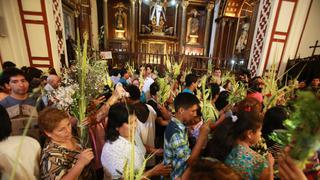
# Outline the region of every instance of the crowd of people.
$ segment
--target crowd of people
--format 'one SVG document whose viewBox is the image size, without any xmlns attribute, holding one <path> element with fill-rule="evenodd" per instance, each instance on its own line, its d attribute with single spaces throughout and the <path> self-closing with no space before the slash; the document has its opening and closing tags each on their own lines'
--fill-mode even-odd
<svg viewBox="0 0 320 180">
<path fill-rule="evenodd" d="M 115 86 L 111 96 L 101 96 L 89 103 L 93 108 L 88 107 L 88 112 L 95 108 L 94 112 L 89 114 L 82 126 L 88 126 L 90 144 L 83 144 L 76 130 L 80 122 L 68 112 L 57 108 L 49 98 L 49 94 L 61 86 L 61 79 L 54 69 L 50 69 L 48 74 L 44 75 L 41 70 L 32 67 L 19 69 L 11 62 L 6 62 L 2 65 L 3 69 L 0 79 L 0 179 L 9 179 L 13 174 L 15 179 L 125 179 L 127 166 L 132 162 L 136 173 L 142 170 L 141 179 L 177 179 L 188 180 L 199 179 L 203 180 L 212 179 L 315 179 L 320 177 L 319 170 L 308 174 L 306 170 L 298 167 L 289 155 L 290 147 L 283 148 L 267 137 L 276 129 L 284 129 L 282 123 L 289 115 L 284 101 L 279 99 L 276 106 L 269 108 L 264 114 L 263 93 L 264 83 L 261 77 L 250 78 L 250 73 L 246 71 L 238 73 L 236 79 L 247 87 L 247 96 L 237 104 L 229 104 L 228 99 L 233 85 L 228 81 L 222 85 L 222 69 L 215 68 L 207 81 L 207 86 L 210 90 L 210 102 L 218 112 L 208 121 L 204 121 L 200 105 L 202 100 L 196 96 L 200 78 L 195 74 L 179 75 L 177 81 L 171 87 L 170 96 L 164 104 L 159 103 L 159 85 L 157 81 L 159 74 L 155 74 L 151 65 L 142 66 L 137 72 L 143 79 L 124 68 L 120 69 L 113 68 L 110 72 L 110 78 Z M 320 77 L 315 77 L 309 87 L 302 80 L 296 90 L 311 91 L 319 95 L 320 83 Z M 256 150 L 255 145 L 260 142 L 263 137 L 265 141 L 267 153 L 262 154 Z M 313 167 L 319 167 L 319 152 L 315 152 Z M 36 88 L 43 89 L 44 93 L 36 94 Z M 183 87 L 180 91 L 179 86 Z"/>
</svg>

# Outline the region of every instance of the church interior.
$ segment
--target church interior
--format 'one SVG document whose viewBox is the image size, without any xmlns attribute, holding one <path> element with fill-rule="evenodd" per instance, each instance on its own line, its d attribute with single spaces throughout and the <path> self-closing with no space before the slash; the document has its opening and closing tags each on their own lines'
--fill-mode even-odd
<svg viewBox="0 0 320 180">
<path fill-rule="evenodd" d="M 91 53 L 112 52 L 112 65 L 122 65 L 128 62 L 138 65 L 143 64 L 161 65 L 167 59 L 174 61 L 181 61 L 185 58 L 185 64 L 200 72 L 208 68 L 208 64 L 230 70 L 237 70 L 241 68 L 246 68 L 250 70 L 252 75 L 261 75 L 270 68 L 272 64 L 276 64 L 278 73 L 282 74 L 294 64 L 298 62 L 317 59 L 320 52 L 319 43 L 320 35 L 316 32 L 320 25 L 318 18 L 320 6 L 319 1 L 315 0 L 212 0 L 126 0 L 122 1 L 114 0 L 55 0 L 51 1 L 39 0 L 19 0 L 9 1 L 1 0 L 0 22 L 1 62 L 10 60 L 20 66 L 33 66 L 39 68 L 55 67 L 59 72 L 61 67 L 69 64 L 74 59 L 74 53 L 72 49 L 77 40 L 77 28 L 81 39 L 84 32 L 89 33 L 89 45 L 91 49 Z"/>
<path fill-rule="evenodd" d="M 0 0 L 0 180 L 77 179 L 99 180 L 114 179 L 134 180 L 155 179 L 193 180 L 198 179 L 260 179 L 315 180 L 320 178 L 320 0 Z"/>
</svg>

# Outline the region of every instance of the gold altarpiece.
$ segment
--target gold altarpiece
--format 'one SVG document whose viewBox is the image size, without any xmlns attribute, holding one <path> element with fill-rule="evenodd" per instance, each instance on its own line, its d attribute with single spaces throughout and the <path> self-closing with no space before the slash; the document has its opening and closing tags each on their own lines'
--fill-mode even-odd
<svg viewBox="0 0 320 180">
<path fill-rule="evenodd" d="M 104 7 L 107 11 L 104 10 L 108 17 L 104 17 L 107 21 L 108 26 L 106 34 L 107 45 L 106 49 L 114 51 L 123 52 L 154 54 L 177 54 L 200 55 L 207 56 L 210 37 L 214 2 L 210 0 L 128 0 L 124 1 L 114 0 L 108 0 Z M 158 64 L 161 61 L 153 58 L 150 62 L 150 58 L 146 57 L 138 57 L 141 61 L 146 63 L 153 62 Z"/>
</svg>

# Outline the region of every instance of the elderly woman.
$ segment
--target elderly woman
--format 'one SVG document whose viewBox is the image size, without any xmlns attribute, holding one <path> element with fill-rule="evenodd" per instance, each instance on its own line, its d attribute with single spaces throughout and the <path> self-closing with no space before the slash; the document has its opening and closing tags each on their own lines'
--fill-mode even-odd
<svg viewBox="0 0 320 180">
<path fill-rule="evenodd" d="M 63 111 L 59 110 L 55 108 L 47 108 L 39 113 L 39 125 L 49 139 L 42 151 L 41 159 L 40 164 L 40 173 L 41 179 L 93 179 L 93 171 L 92 167 L 88 165 L 94 157 L 93 153 L 91 149 L 83 149 L 83 148 L 72 135 L 71 124 L 68 115 Z"/>
<path fill-rule="evenodd" d="M 103 148 L 102 152 L 101 161 L 105 171 L 105 175 L 111 176 L 110 178 L 114 179 L 118 179 L 123 178 L 124 174 L 125 164 L 128 162 L 132 161 L 131 156 L 131 152 L 134 151 L 134 171 L 137 172 L 143 167 L 144 158 L 145 156 L 146 150 L 138 133 L 135 133 L 134 142 L 134 149 L 131 148 L 132 146 L 129 135 L 130 129 L 128 128 L 136 128 L 137 119 L 135 115 L 131 112 L 129 113 L 125 104 L 123 103 L 118 103 L 110 107 L 108 118 L 108 123 L 106 131 L 106 142 Z M 166 166 L 162 164 L 158 164 L 149 171 L 144 172 L 143 176 L 148 178 L 149 177 L 159 175 L 168 175 L 171 169 L 171 166 Z M 131 126 L 128 125 L 131 124 Z M 135 129 L 132 130 L 135 131 Z"/>
</svg>

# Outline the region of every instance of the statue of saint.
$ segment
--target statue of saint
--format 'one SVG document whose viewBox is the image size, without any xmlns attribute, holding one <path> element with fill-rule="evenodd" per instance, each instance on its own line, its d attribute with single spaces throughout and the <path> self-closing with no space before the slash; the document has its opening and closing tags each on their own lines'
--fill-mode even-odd
<svg viewBox="0 0 320 180">
<path fill-rule="evenodd" d="M 248 33 L 250 25 L 247 21 L 246 23 L 243 24 L 241 28 L 241 35 L 240 35 L 236 45 L 236 49 L 239 54 L 246 48 L 248 36 Z"/>
<path fill-rule="evenodd" d="M 161 16 L 165 22 L 166 20 L 165 15 L 165 11 L 164 4 L 163 2 L 162 4 L 160 0 L 156 0 L 156 1 L 157 2 L 153 3 L 152 8 L 152 12 L 150 18 L 151 21 L 155 20 L 156 22 L 156 26 L 159 26 L 160 24 Z"/>
<path fill-rule="evenodd" d="M 117 11 L 119 12 L 116 12 L 115 16 L 116 22 L 116 29 L 120 29 L 120 30 L 124 29 L 124 18 L 121 10 Z"/>
<path fill-rule="evenodd" d="M 198 18 L 197 17 L 199 16 L 199 12 L 195 9 L 192 9 L 188 14 L 193 16 L 189 17 L 189 18 L 187 22 L 187 42 L 190 43 L 196 43 L 195 39 L 196 40 L 197 39 L 199 31 L 199 25 L 200 23 Z M 193 38 L 189 37 L 192 36 Z M 191 41 L 193 42 L 190 42 Z"/>
<path fill-rule="evenodd" d="M 126 9 L 126 8 L 123 3 L 119 2 L 121 3 L 119 3 L 114 7 L 115 9 L 116 7 L 117 11 L 115 14 L 115 25 L 116 29 L 120 30 L 124 30 L 125 29 L 125 25 L 126 13 L 125 14 L 124 9 Z"/>
</svg>

